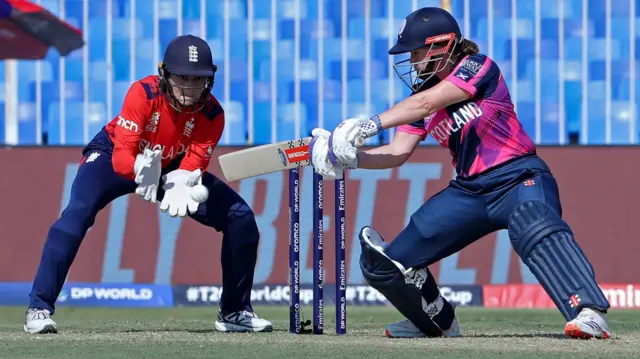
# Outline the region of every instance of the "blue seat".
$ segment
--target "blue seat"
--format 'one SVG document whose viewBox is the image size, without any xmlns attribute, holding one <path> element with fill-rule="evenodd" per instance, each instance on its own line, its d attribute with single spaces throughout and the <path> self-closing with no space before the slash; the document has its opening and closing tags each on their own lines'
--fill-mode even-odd
<svg viewBox="0 0 640 359">
<path fill-rule="evenodd" d="M 605 108 L 605 100 L 590 100 L 588 106 L 588 111 L 587 115 L 588 121 L 588 131 L 587 138 L 589 144 L 606 144 L 605 129 L 605 123 L 606 119 Z"/>
<path fill-rule="evenodd" d="M 182 14 L 185 19 L 199 19 L 200 17 L 200 11 L 201 1 L 199 0 L 183 0 L 183 5 Z"/>
<path fill-rule="evenodd" d="M 60 105 L 60 101 L 54 101 L 49 105 L 48 114 L 47 129 L 49 144 L 64 145 L 81 145 L 85 143 L 84 138 L 84 121 L 88 121 L 90 129 L 96 132 L 95 125 L 98 121 L 101 128 L 104 124 L 104 105 L 100 103 L 90 103 L 88 109 L 86 119 L 84 115 L 84 106 L 83 102 L 77 101 L 69 101 L 65 103 L 65 113 L 64 120 L 59 117 Z M 65 124 L 64 133 L 66 137 L 62 140 L 60 124 L 62 120 Z"/>
<path fill-rule="evenodd" d="M 141 79 L 148 76 L 157 74 L 157 64 L 154 63 L 152 59 L 137 59 L 135 63 L 135 79 Z"/>
<path fill-rule="evenodd" d="M 228 3 L 229 19 L 241 19 L 246 18 L 246 6 L 245 1 L 239 0 L 230 0 Z M 224 17 L 224 1 L 207 1 L 207 18 L 214 17 Z M 253 3 L 257 3 L 260 1 L 256 1 Z"/>
<path fill-rule="evenodd" d="M 337 102 L 328 101 L 324 103 L 324 128 L 331 130 L 335 129 L 348 115 L 345 117 L 343 117 L 342 112 L 342 102 Z"/>
<path fill-rule="evenodd" d="M 272 126 L 271 103 L 266 101 L 261 102 L 254 102 L 254 144 L 262 144 L 271 143 L 275 141 L 275 139 L 272 139 Z"/>
<path fill-rule="evenodd" d="M 540 6 L 541 19 L 556 19 L 560 18 L 560 8 L 558 0 L 542 0 Z M 570 18 L 581 15 L 581 9 L 575 8 L 571 1 L 563 1 L 563 18 L 565 19 Z M 518 2 L 519 5 L 524 2 Z"/>
<path fill-rule="evenodd" d="M 134 18 L 133 20 L 128 17 L 124 18 L 112 18 L 112 40 L 129 40 L 133 34 L 136 40 L 143 38 L 145 34 L 143 25 L 142 20 L 138 17 Z M 101 19 L 93 19 L 90 26 L 98 26 L 92 24 L 95 22 L 101 23 L 104 21 Z M 132 20 L 134 23 L 134 34 L 131 33 L 130 29 Z M 106 23 L 100 25 L 106 25 Z"/>
<path fill-rule="evenodd" d="M 73 59 L 69 59 L 65 61 L 65 79 L 69 81 L 73 81 L 82 82 L 84 77 L 84 64 L 82 60 Z"/>
<path fill-rule="evenodd" d="M 342 59 L 342 42 L 340 38 L 324 38 L 323 41 L 323 57 L 325 62 L 328 62 Z M 318 58 L 318 50 L 317 39 L 311 39 L 310 42 L 310 53 L 309 57 L 314 59 Z"/>
<path fill-rule="evenodd" d="M 397 17 L 403 18 L 413 12 L 412 6 L 412 2 L 410 1 L 394 1 L 394 15 Z M 474 8 L 480 8 L 479 6 L 477 7 L 471 7 Z M 440 4 L 436 5 L 434 6 L 440 6 Z"/>
<path fill-rule="evenodd" d="M 589 76 L 589 80 L 598 81 L 604 81 L 605 79 L 606 62 L 603 60 L 593 60 L 589 62 L 588 72 Z"/>
<path fill-rule="evenodd" d="M 4 101 L 0 98 L 0 114 L 4 114 L 0 117 L 0 144 L 4 144 L 5 142 L 5 124 L 4 117 L 5 105 Z M 1 88 L 3 86 L 0 86 L 0 90 Z M 1 90 L 0 93 L 2 92 Z"/>
<path fill-rule="evenodd" d="M 36 67 L 37 61 L 27 60 L 18 60 L 18 81 L 35 81 L 37 72 Z M 47 61 L 40 61 L 40 76 L 41 81 L 45 82 L 54 81 L 54 75 L 53 70 L 51 64 Z M 3 77 L 5 72 L 3 68 Z"/>
<path fill-rule="evenodd" d="M 112 45 L 113 57 L 113 64 L 112 62 L 114 76 L 114 80 L 117 81 L 128 80 L 130 71 L 130 49 L 129 40 L 114 40 Z"/>
<path fill-rule="evenodd" d="M 524 80 L 518 80 L 517 85 L 517 96 L 516 101 L 521 102 L 530 102 L 535 101 L 535 85 L 532 79 L 528 79 Z M 509 88 L 513 92 L 514 88 Z"/>
<path fill-rule="evenodd" d="M 234 101 L 245 104 L 248 99 L 248 89 L 246 81 L 230 81 L 230 98 Z"/>
<path fill-rule="evenodd" d="M 612 101 L 611 106 L 611 139 L 613 144 L 631 144 L 630 138 L 631 122 L 637 119 L 637 113 L 636 115 L 636 119 L 632 118 L 632 112 L 634 109 L 628 101 Z M 633 105 L 636 109 L 637 112 L 637 106 Z M 637 141 L 633 144 L 637 143 Z"/>
<path fill-rule="evenodd" d="M 106 82 L 108 74 L 106 61 L 93 61 L 89 63 L 89 81 L 99 81 Z"/>
<path fill-rule="evenodd" d="M 187 35 L 188 34 L 200 37 L 202 37 L 201 30 L 201 22 L 199 18 L 197 19 L 188 19 L 184 20 L 183 25 L 183 34 Z"/>
<path fill-rule="evenodd" d="M 573 80 L 575 81 L 568 81 L 564 83 L 565 105 L 566 127 L 569 133 L 580 133 L 582 119 L 581 118 L 582 92 L 581 94 L 582 86 L 582 82 Z"/>
<path fill-rule="evenodd" d="M 294 103 L 279 103 L 277 110 L 277 141 L 283 141 L 308 135 L 309 129 L 307 129 L 307 111 L 306 106 L 302 103 L 299 104 L 299 113 L 296 113 L 296 107 Z M 299 124 L 300 133 L 297 135 L 295 131 L 296 127 L 296 120 Z"/>
<path fill-rule="evenodd" d="M 535 103 L 532 101 L 526 102 L 518 102 L 517 107 L 517 112 L 518 118 L 524 129 L 527 134 L 535 141 Z"/>
<path fill-rule="evenodd" d="M 18 110 L 18 143 L 21 145 L 32 145 L 37 143 L 37 139 L 42 135 L 37 133 L 37 128 L 36 119 L 38 108 L 34 102 L 20 102 Z"/>
<path fill-rule="evenodd" d="M 370 30 L 370 36 L 371 40 L 382 39 L 387 39 L 390 35 L 395 38 L 398 27 L 392 27 L 393 31 L 389 32 L 389 24 L 387 18 L 370 18 L 370 22 L 369 26 Z M 348 21 L 348 34 L 349 38 L 364 40 L 366 36 L 365 32 L 366 24 L 366 18 L 360 17 L 352 18 Z"/>
<path fill-rule="evenodd" d="M 254 101 L 259 102 L 269 102 L 271 99 L 271 83 L 267 81 L 254 81 L 254 91 L 253 95 L 254 97 Z"/>
<path fill-rule="evenodd" d="M 242 102 L 236 101 L 230 101 L 225 107 L 225 130 L 221 139 L 220 143 L 226 145 L 245 145 L 247 138 L 247 112 Z"/>
<path fill-rule="evenodd" d="M 255 1 L 253 4 L 253 15 L 255 19 L 270 19 L 271 17 L 271 2 L 269 1 Z"/>
<path fill-rule="evenodd" d="M 295 24 L 293 19 L 282 19 L 277 21 L 277 26 L 279 29 L 279 35 L 280 39 L 285 40 L 293 40 L 294 38 L 294 29 Z"/>
<path fill-rule="evenodd" d="M 606 60 L 607 58 L 606 46 L 606 40 L 603 38 L 589 38 L 588 46 L 589 50 L 589 60 Z M 610 43 L 611 49 L 609 56 L 612 60 L 616 60 L 620 59 L 620 43 L 616 38 L 612 38 Z"/>
<path fill-rule="evenodd" d="M 258 42 L 263 41 L 270 44 L 269 42 L 271 39 L 271 23 L 269 18 L 264 19 L 255 19 L 253 22 L 253 26 L 252 33 L 254 42 Z M 255 43 L 254 46 L 255 48 Z"/>
<path fill-rule="evenodd" d="M 300 27 L 302 37 L 307 37 L 313 39 L 317 39 L 323 36 L 325 38 L 331 38 L 340 34 L 336 34 L 334 25 L 332 21 L 325 19 L 322 23 L 322 28 L 320 28 L 320 21 L 314 18 L 312 19 L 302 19 Z"/>
<path fill-rule="evenodd" d="M 121 110 L 124 103 L 124 100 L 128 91 L 130 87 L 130 83 L 127 81 L 119 81 L 113 83 L 112 90 L 112 107 L 113 111 L 112 116 L 116 116 Z"/>
<path fill-rule="evenodd" d="M 559 106 L 556 99 L 556 102 L 549 101 L 541 103 L 541 122 L 540 126 L 541 134 L 540 142 L 543 144 L 555 144 L 560 143 L 560 137 L 564 139 L 565 144 L 568 139 L 566 129 L 562 134 L 560 130 L 561 118 L 560 120 Z"/>
</svg>

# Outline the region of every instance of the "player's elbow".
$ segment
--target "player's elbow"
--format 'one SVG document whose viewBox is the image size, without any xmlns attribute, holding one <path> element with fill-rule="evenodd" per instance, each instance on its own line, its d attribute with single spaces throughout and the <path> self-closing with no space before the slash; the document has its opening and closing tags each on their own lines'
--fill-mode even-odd
<svg viewBox="0 0 640 359">
<path fill-rule="evenodd" d="M 395 157 L 397 161 L 396 165 L 393 167 L 399 167 L 405 164 L 411 156 L 411 153 L 402 153 L 395 155 Z"/>
</svg>

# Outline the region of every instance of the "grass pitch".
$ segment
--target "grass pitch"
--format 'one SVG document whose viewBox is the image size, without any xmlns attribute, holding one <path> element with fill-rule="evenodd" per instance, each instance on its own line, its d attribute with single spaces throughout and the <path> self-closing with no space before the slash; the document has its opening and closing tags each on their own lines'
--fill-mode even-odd
<svg viewBox="0 0 640 359">
<path fill-rule="evenodd" d="M 288 334 L 288 307 L 256 307 L 257 313 L 274 322 L 274 332 L 237 334 L 219 333 L 212 330 L 217 308 L 126 309 L 60 308 L 54 317 L 60 332 L 46 335 L 30 335 L 23 332 L 24 308 L 0 307 L 0 358 L 205 358 L 275 358 L 282 359 L 295 357 L 314 358 L 455 358 L 533 358 L 541 355 L 547 358 L 640 358 L 640 311 L 611 311 L 610 326 L 614 336 L 612 340 L 568 340 L 562 334 L 564 320 L 557 311 L 543 310 L 497 310 L 470 308 L 458 308 L 457 313 L 463 332 L 463 337 L 444 339 L 389 339 L 384 336 L 383 324 L 403 318 L 392 308 L 380 307 L 349 307 L 347 312 L 348 324 L 346 336 L 335 336 L 335 317 L 333 308 L 325 308 L 325 336 Z M 311 320 L 312 308 L 303 308 L 306 318 Z"/>
</svg>

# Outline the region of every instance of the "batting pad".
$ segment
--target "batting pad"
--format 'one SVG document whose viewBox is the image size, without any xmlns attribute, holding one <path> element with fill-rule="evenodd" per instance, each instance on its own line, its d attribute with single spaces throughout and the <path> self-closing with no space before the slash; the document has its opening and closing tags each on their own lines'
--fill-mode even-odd
<svg viewBox="0 0 640 359">
<path fill-rule="evenodd" d="M 427 337 L 442 337 L 442 331 L 437 323 L 444 324 L 445 329 L 449 327 L 454 317 L 453 309 L 450 304 L 439 295 L 430 303 L 424 299 L 421 289 L 423 285 L 433 285 L 437 292 L 437 287 L 429 272 L 425 269 L 417 271 L 405 269 L 403 273 L 396 262 L 387 257 L 378 245 L 370 241 L 367 233 L 364 228 L 359 235 L 362 248 L 360 259 L 360 268 L 367 283 L 384 295 L 395 308 L 421 330 Z"/>
<path fill-rule="evenodd" d="M 593 268 L 583 252 L 576 242 L 569 227 L 557 214 L 553 209 L 541 202 L 525 202 L 517 208 L 511 216 L 509 226 L 509 235 L 514 248 L 551 298 L 567 321 L 574 319 L 581 308 L 587 307 L 605 311 L 609 308 L 609 303 L 596 282 Z"/>
</svg>

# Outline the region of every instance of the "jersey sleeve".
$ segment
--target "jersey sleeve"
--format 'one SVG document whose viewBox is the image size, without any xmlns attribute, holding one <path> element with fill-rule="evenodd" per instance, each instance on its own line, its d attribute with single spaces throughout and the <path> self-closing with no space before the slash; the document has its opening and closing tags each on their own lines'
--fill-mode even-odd
<svg viewBox="0 0 640 359">
<path fill-rule="evenodd" d="M 138 147 L 143 134 L 145 119 L 149 117 L 150 108 L 145 91 L 140 83 L 134 83 L 129 90 L 125 97 L 122 109 L 118 116 L 116 125 L 114 131 L 114 148 L 112 158 L 113 167 L 115 172 L 121 176 L 130 179 L 135 179 L 134 166 L 137 154 L 141 152 Z"/>
<path fill-rule="evenodd" d="M 405 125 L 401 125 L 396 128 L 397 131 L 416 135 L 420 136 L 421 140 L 425 139 L 427 135 L 427 132 L 425 127 L 425 123 L 424 119 L 422 119 L 417 121 L 410 124 Z"/>
<path fill-rule="evenodd" d="M 473 97 L 478 98 L 483 98 L 487 92 L 493 92 L 489 90 L 497 86 L 500 76 L 500 71 L 497 65 L 489 58 L 482 54 L 470 55 L 463 59 L 460 64 L 456 66 L 450 75 L 445 79 L 468 93 Z"/>
<path fill-rule="evenodd" d="M 195 130 L 193 139 L 186 152 L 184 157 L 181 162 L 179 168 L 184 170 L 193 171 L 199 168 L 204 172 L 208 168 L 213 152 L 221 137 L 224 129 L 224 112 L 220 111 L 211 119 L 205 118 L 201 119 L 202 126 L 198 126 Z"/>
</svg>

